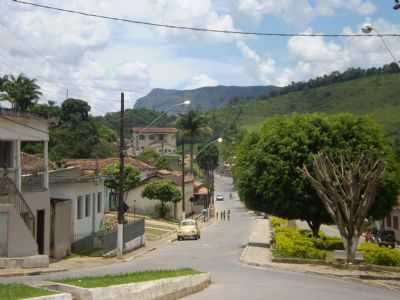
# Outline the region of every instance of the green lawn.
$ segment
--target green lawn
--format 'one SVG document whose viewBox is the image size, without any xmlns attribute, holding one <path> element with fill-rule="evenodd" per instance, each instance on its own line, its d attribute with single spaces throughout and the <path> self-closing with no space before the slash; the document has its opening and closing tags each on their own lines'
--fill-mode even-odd
<svg viewBox="0 0 400 300">
<path fill-rule="evenodd" d="M 50 292 L 46 290 L 35 288 L 20 284 L 0 284 L 0 299 L 3 300 L 14 300 L 30 298 L 44 296 L 46 296 L 54 294 L 53 292 Z"/>
<path fill-rule="evenodd" d="M 116 285 L 132 283 L 139 282 L 150 281 L 159 279 L 176 277 L 183 276 L 200 274 L 201 272 L 190 269 L 180 269 L 176 270 L 152 271 L 130 273 L 122 275 L 111 276 L 97 277 L 89 277 L 74 279 L 67 279 L 58 282 L 73 285 L 85 288 L 89 288 L 106 287 Z"/>
</svg>

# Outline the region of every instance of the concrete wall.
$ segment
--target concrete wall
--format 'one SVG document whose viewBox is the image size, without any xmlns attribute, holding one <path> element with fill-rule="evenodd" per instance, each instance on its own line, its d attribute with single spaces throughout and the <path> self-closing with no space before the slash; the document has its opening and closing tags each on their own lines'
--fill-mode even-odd
<svg viewBox="0 0 400 300">
<path fill-rule="evenodd" d="M 143 184 L 130 191 L 129 192 L 126 199 L 126 202 L 132 211 L 135 204 L 135 212 L 139 214 L 151 215 L 156 216 L 157 212 L 156 207 L 160 205 L 160 201 L 156 200 L 151 200 L 147 198 L 142 197 L 142 193 L 145 187 L 145 184 Z M 193 207 L 190 199 L 193 195 L 193 186 L 192 182 L 187 182 L 185 185 L 185 207 L 186 215 L 189 215 L 193 213 Z M 166 205 L 169 207 L 170 211 L 169 217 L 174 217 L 178 219 L 182 219 L 182 202 L 180 201 L 175 204 L 169 203 Z M 180 192 L 182 187 L 178 186 Z M 136 202 L 133 201 L 136 200 Z"/>
<path fill-rule="evenodd" d="M 93 182 L 65 183 L 52 183 L 50 189 L 51 198 L 60 199 L 70 199 L 72 203 L 71 207 L 72 213 L 73 234 L 76 236 L 83 237 L 92 233 L 94 228 L 95 232 L 100 229 L 104 215 L 105 201 L 105 194 L 104 181 L 102 180 L 97 183 Z M 82 196 L 83 200 L 82 212 L 83 214 L 81 219 L 78 219 L 77 205 L 79 196 Z M 87 218 L 85 215 L 85 199 L 86 195 L 90 195 L 90 214 Z M 102 193 L 102 205 L 100 213 L 97 209 L 97 197 L 98 193 Z M 95 194 L 94 200 L 93 198 L 93 194 Z"/>
<path fill-rule="evenodd" d="M 45 210 L 45 221 L 44 244 L 44 254 L 49 255 L 50 237 L 50 230 L 51 220 L 50 222 L 51 213 L 49 193 L 48 191 L 43 191 L 41 192 L 34 192 L 24 193 L 23 195 L 26 202 L 28 204 L 35 216 L 36 223 L 35 228 L 37 228 L 37 214 L 38 210 Z"/>
<path fill-rule="evenodd" d="M 20 216 L 15 209 L 13 205 L 9 204 L 0 204 L 0 214 L 7 215 L 7 231 L 6 229 L 7 237 L 7 257 L 20 257 L 37 255 L 38 251 L 36 241 L 21 217 Z"/>
<path fill-rule="evenodd" d="M 51 256 L 57 259 L 62 258 L 71 254 L 71 248 L 73 228 L 72 217 L 72 200 L 60 201 L 52 200 L 52 207 L 53 211 L 52 222 L 52 236 L 51 238 L 53 241 Z"/>
<path fill-rule="evenodd" d="M 13 140 L 36 141 L 49 141 L 48 128 L 48 122 L 44 119 L 28 117 L 24 116 L 15 116 L 7 115 L 8 120 L 0 117 L 0 136 L 2 140 Z"/>
</svg>

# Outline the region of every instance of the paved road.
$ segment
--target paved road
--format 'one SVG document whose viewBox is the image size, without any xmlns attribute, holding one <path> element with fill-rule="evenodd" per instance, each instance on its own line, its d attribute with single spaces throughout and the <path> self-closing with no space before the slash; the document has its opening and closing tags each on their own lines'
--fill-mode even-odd
<svg viewBox="0 0 400 300">
<path fill-rule="evenodd" d="M 242 246 L 246 243 L 254 217 L 245 210 L 239 201 L 229 199 L 229 193 L 232 187 L 230 179 L 216 176 L 216 192 L 225 194 L 225 201 L 217 202 L 217 210 L 226 209 L 231 209 L 231 221 L 218 222 L 209 226 L 203 231 L 201 240 L 193 241 L 175 242 L 131 262 L 76 272 L 72 272 L 44 277 L 25 278 L 19 280 L 28 280 L 55 279 L 66 276 L 99 275 L 107 273 L 119 273 L 139 270 L 190 267 L 212 273 L 213 284 L 203 292 L 189 297 L 187 299 L 200 299 L 215 300 L 226 299 L 233 300 L 254 299 L 289 300 L 293 299 L 300 300 L 336 300 L 340 299 L 363 300 L 398 300 L 400 295 L 386 289 L 376 288 L 361 284 L 305 274 L 273 269 L 264 269 L 252 267 L 239 263 L 239 258 L 242 251 Z"/>
</svg>

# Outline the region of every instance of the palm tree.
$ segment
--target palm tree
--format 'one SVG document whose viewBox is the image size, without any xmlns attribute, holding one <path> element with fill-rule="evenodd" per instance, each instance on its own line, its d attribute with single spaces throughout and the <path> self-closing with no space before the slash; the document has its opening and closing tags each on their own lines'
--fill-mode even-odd
<svg viewBox="0 0 400 300">
<path fill-rule="evenodd" d="M 16 77 L 12 75 L 7 76 L 5 80 L 3 78 L 2 89 L 6 93 L 0 94 L 0 101 L 9 101 L 11 104 L 13 109 L 25 111 L 34 105 L 42 94 L 40 91 L 40 87 L 36 83 L 36 79 L 31 79 L 27 78 L 24 74 L 20 74 Z"/>
<path fill-rule="evenodd" d="M 190 143 L 190 169 L 192 175 L 193 173 L 193 153 L 194 137 L 200 135 L 205 134 L 209 134 L 212 130 L 207 126 L 207 122 L 203 115 L 202 115 L 197 111 L 192 110 L 185 114 L 181 114 L 177 122 L 177 127 L 182 130 L 184 136 L 188 136 Z"/>
</svg>

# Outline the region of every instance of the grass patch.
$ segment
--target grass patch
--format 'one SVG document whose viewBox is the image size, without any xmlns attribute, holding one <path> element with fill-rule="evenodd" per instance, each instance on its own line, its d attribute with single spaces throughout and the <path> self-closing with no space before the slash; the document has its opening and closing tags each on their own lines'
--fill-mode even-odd
<svg viewBox="0 0 400 300">
<path fill-rule="evenodd" d="M 89 277 L 74 279 L 67 279 L 58 282 L 68 284 L 85 288 L 89 288 L 106 287 L 116 285 L 132 283 L 149 281 L 166 278 L 170 278 L 182 276 L 193 275 L 200 274 L 201 272 L 192 269 L 187 268 L 187 269 L 170 270 L 158 271 L 150 271 L 130 273 L 122 275 L 111 276 L 95 277 Z"/>
<path fill-rule="evenodd" d="M 162 230 L 160 230 L 152 228 L 145 228 L 145 236 L 146 240 L 152 241 L 160 239 L 163 235 L 167 233 L 166 231 Z"/>
<path fill-rule="evenodd" d="M 20 284 L 0 284 L 0 299 L 3 300 L 16 300 L 36 297 L 52 295 L 55 294 L 55 293 L 42 289 L 32 287 Z"/>
</svg>

